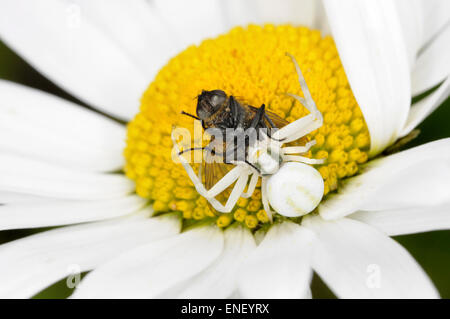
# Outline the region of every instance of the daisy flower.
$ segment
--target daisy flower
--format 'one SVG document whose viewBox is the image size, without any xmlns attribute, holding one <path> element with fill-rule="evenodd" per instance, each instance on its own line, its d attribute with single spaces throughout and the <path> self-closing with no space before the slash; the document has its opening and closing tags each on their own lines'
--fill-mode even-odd
<svg viewBox="0 0 450 319">
<path fill-rule="evenodd" d="M 78 284 L 72 297 L 179 298 L 306 298 L 311 296 L 309 285 L 314 270 L 339 298 L 434 298 L 439 296 L 430 279 L 408 252 L 389 236 L 449 228 L 450 139 L 439 140 L 387 156 L 391 147 L 409 135 L 417 125 L 449 96 L 450 60 L 445 56 L 450 38 L 449 1 L 264 1 L 135 1 L 126 5 L 119 1 L 14 1 L 0 2 L 0 38 L 40 72 L 85 103 L 117 119 L 129 121 L 126 126 L 60 98 L 4 80 L 0 81 L 0 204 L 0 230 L 63 226 L 0 245 L 0 297 L 25 298 L 68 276 Z M 214 212 L 195 189 L 182 167 L 171 160 L 172 143 L 170 135 L 173 124 L 191 128 L 193 120 L 179 115 L 181 109 L 194 113 L 195 97 L 203 90 L 221 89 L 230 94 L 243 97 L 252 105 L 266 104 L 268 109 L 291 122 L 307 114 L 303 106 L 283 94 L 287 92 L 301 94 L 295 73 L 285 51 L 296 57 L 315 101 L 324 118 L 324 125 L 307 137 L 317 141 L 308 156 L 327 160 L 317 168 L 324 180 L 325 196 L 316 211 L 301 218 L 286 218 L 276 214 L 272 223 L 262 207 L 259 187 L 250 199 L 241 198 L 230 214 Z M 425 92 L 430 93 L 411 106 L 411 98 Z M 91 271 L 78 283 L 77 273 Z"/>
</svg>

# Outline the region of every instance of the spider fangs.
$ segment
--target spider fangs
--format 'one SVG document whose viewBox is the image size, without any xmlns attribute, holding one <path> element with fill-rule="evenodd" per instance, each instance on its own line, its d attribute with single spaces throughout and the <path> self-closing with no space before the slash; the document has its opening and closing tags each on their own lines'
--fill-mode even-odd
<svg viewBox="0 0 450 319">
<path fill-rule="evenodd" d="M 172 138 L 177 156 L 188 174 L 199 194 L 204 197 L 217 211 L 224 213 L 230 213 L 240 197 L 248 198 L 253 194 L 259 178 L 262 179 L 261 187 L 262 201 L 265 210 L 271 220 L 274 213 L 271 209 L 272 206 L 278 214 L 288 217 L 298 217 L 309 213 L 320 203 L 324 190 L 324 182 L 319 172 L 310 165 L 323 163 L 322 159 L 311 159 L 300 155 L 307 152 L 315 143 L 314 139 L 303 146 L 295 146 L 283 147 L 284 144 L 297 140 L 322 126 L 323 118 L 314 101 L 298 64 L 293 55 L 285 53 L 291 58 L 296 70 L 304 98 L 294 94 L 286 93 L 297 100 L 309 110 L 309 114 L 287 125 L 276 131 L 270 136 L 263 133 L 262 138 L 248 148 L 248 152 L 245 161 L 233 161 L 235 166 L 208 190 L 202 182 L 201 170 L 196 174 L 191 166 L 179 150 L 174 133 L 172 131 Z M 225 204 L 225 205 L 215 198 L 234 183 L 235 184 Z"/>
</svg>

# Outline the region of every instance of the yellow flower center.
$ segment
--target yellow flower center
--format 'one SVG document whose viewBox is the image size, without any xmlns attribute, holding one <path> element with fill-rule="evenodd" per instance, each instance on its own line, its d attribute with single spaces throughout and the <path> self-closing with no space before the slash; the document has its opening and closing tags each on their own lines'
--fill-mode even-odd
<svg viewBox="0 0 450 319">
<path fill-rule="evenodd" d="M 323 177 L 325 184 L 325 195 L 336 190 L 341 180 L 357 173 L 360 165 L 367 161 L 370 138 L 365 121 L 351 90 L 332 38 L 328 36 L 322 37 L 319 31 L 287 25 L 275 26 L 271 25 L 259 26 L 251 25 L 246 28 L 236 27 L 225 35 L 203 41 L 199 46 L 191 46 L 172 59 L 158 74 L 142 97 L 140 111 L 128 125 L 127 144 L 124 154 L 126 161 L 125 171 L 127 176 L 136 182 L 137 194 L 152 201 L 155 213 L 179 211 L 187 222 L 213 218 L 220 227 L 225 227 L 234 222 L 242 223 L 251 229 L 270 222 L 262 206 L 260 189 L 256 190 L 252 197 L 247 199 L 241 198 L 230 214 L 220 214 L 212 209 L 204 198 L 198 194 L 182 166 L 172 161 L 171 153 L 173 146 L 170 135 L 174 125 L 193 130 L 193 119 L 179 114 L 182 110 L 194 114 L 196 110 L 196 98 L 202 90 L 220 89 L 231 95 L 242 98 L 251 105 L 258 107 L 264 103 L 269 110 L 292 122 L 308 114 L 307 110 L 299 103 L 284 94 L 288 92 L 301 95 L 296 73 L 289 58 L 285 57 L 285 52 L 291 53 L 298 61 L 314 100 L 324 119 L 323 127 L 311 133 L 308 139 L 315 139 L 317 143 L 308 155 L 314 158 L 326 158 L 325 164 L 316 167 Z"/>
</svg>

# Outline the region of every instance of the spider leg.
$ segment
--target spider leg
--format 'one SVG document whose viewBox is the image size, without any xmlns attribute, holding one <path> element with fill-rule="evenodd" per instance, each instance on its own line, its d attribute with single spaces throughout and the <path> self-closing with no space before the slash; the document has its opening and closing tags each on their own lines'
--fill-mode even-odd
<svg viewBox="0 0 450 319">
<path fill-rule="evenodd" d="M 208 197 L 215 197 L 226 189 L 232 184 L 245 172 L 244 168 L 240 166 L 236 166 L 231 170 L 223 177 L 213 186 L 209 189 L 205 195 Z"/>
<path fill-rule="evenodd" d="M 296 72 L 298 76 L 298 80 L 301 87 L 301 89 L 305 98 L 303 99 L 301 98 L 299 99 L 300 103 L 304 104 L 307 109 L 312 113 L 316 115 L 317 118 L 321 117 L 321 113 L 320 112 L 317 108 L 315 103 L 312 97 L 308 87 L 306 81 L 296 60 L 294 56 L 288 53 L 285 54 L 290 57 L 293 63 L 296 70 Z M 288 95 L 290 95 L 294 97 L 293 93 Z"/>
<path fill-rule="evenodd" d="M 248 198 L 252 196 L 256 187 L 256 185 L 258 181 L 259 176 L 257 173 L 253 173 L 252 178 L 251 176 L 250 184 L 249 184 L 247 192 L 243 192 L 241 195 L 241 197 L 246 198 Z"/>
<path fill-rule="evenodd" d="M 273 136 L 270 132 L 270 129 L 272 128 L 268 128 L 267 130 L 267 134 L 264 134 L 268 137 L 273 140 L 277 142 L 284 142 L 285 140 L 284 138 L 280 139 L 278 139 L 274 137 Z M 277 129 L 279 128 L 275 127 L 276 130 L 279 130 Z"/>
<path fill-rule="evenodd" d="M 300 154 L 308 152 L 310 148 L 316 144 L 316 141 L 314 140 L 311 141 L 305 144 L 305 146 L 301 146 L 287 147 L 282 148 L 283 154 Z"/>
<path fill-rule="evenodd" d="M 285 126 L 273 134 L 275 138 L 279 140 L 284 143 L 288 143 L 298 139 L 304 136 L 321 127 L 323 123 L 315 118 L 312 114 L 308 114 L 308 115 L 297 120 Z"/>
<path fill-rule="evenodd" d="M 260 174 L 260 170 L 254 165 L 247 160 L 245 160 L 245 163 L 251 167 L 255 170 Z"/>
<path fill-rule="evenodd" d="M 307 164 L 323 164 L 325 160 L 323 159 L 313 159 L 302 156 L 287 155 L 283 157 L 284 162 L 285 161 L 292 161 L 299 162 Z"/>
<path fill-rule="evenodd" d="M 190 165 L 182 162 L 183 166 L 187 172 L 197 191 L 203 197 L 219 212 L 230 212 L 236 203 L 244 189 L 248 179 L 248 173 L 246 172 L 246 168 L 237 166 L 230 171 L 209 190 L 207 190 Z M 226 189 L 236 181 L 237 181 L 225 205 L 218 201 L 215 197 Z"/>
<path fill-rule="evenodd" d="M 285 54 L 291 58 L 297 72 L 299 83 L 303 92 L 304 98 L 294 94 L 288 93 L 287 94 L 297 100 L 309 110 L 310 114 L 295 121 L 287 125 L 274 133 L 275 138 L 284 139 L 283 142 L 286 143 L 293 141 L 306 135 L 322 126 L 323 122 L 323 117 L 313 100 L 303 75 L 297 62 L 293 56 L 288 53 Z"/>
<path fill-rule="evenodd" d="M 267 195 L 267 177 L 262 177 L 261 194 L 262 192 L 262 201 L 264 209 L 267 214 L 270 221 L 271 223 L 273 220 L 273 215 L 275 214 L 270 208 L 270 207 Z"/>
<path fill-rule="evenodd" d="M 232 169 L 209 190 L 206 189 L 201 180 L 201 174 L 197 175 L 190 164 L 188 163 L 186 159 L 179 154 L 179 148 L 173 135 L 172 137 L 175 150 L 180 161 L 194 185 L 197 191 L 201 196 L 205 197 L 208 201 L 217 211 L 226 213 L 231 211 L 245 188 L 248 178 L 248 168 L 243 166 L 237 166 Z M 237 181 L 225 205 L 221 204 L 215 197 L 226 189 L 236 181 Z"/>
<path fill-rule="evenodd" d="M 227 201 L 222 212 L 231 212 L 231 211 L 236 204 L 239 199 L 244 191 L 245 187 L 247 184 L 248 179 L 248 175 L 249 174 L 244 171 L 241 172 L 245 174 L 243 174 L 239 175 L 239 177 Z"/>
</svg>

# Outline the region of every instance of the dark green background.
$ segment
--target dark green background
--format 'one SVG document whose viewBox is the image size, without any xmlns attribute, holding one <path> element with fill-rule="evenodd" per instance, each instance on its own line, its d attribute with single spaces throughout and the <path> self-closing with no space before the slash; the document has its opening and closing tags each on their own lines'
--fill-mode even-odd
<svg viewBox="0 0 450 319">
<path fill-rule="evenodd" d="M 450 298 L 450 231 L 437 231 L 412 235 L 398 236 L 394 238 L 409 251 L 423 267 L 437 287 L 443 298 Z M 33 69 L 0 41 L 0 78 L 6 79 L 44 90 L 90 108 L 68 94 L 46 79 Z M 450 137 L 450 99 L 447 99 L 444 104 L 420 125 L 421 135 L 407 146 L 410 147 L 445 137 Z M 40 293 L 35 297 L 46 298 L 64 298 L 72 293 L 66 286 L 64 279 Z M 330 298 L 335 297 L 316 275 L 312 283 L 313 296 L 317 298 Z M 32 230 L 0 231 L 0 243 L 25 236 L 38 231 L 43 231 L 42 230 Z"/>
</svg>

